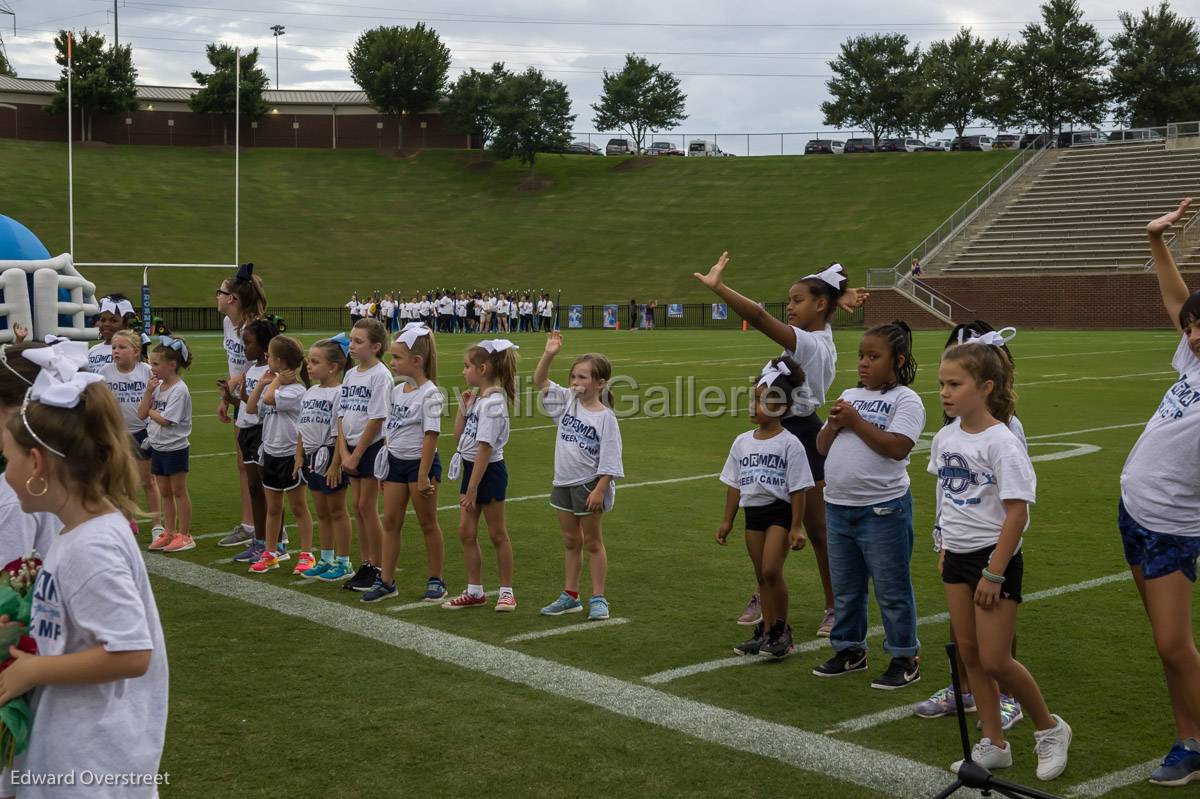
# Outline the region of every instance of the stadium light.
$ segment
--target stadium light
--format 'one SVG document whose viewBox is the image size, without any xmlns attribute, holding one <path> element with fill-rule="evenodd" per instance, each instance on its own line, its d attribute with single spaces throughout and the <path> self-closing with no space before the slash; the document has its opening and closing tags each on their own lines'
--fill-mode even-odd
<svg viewBox="0 0 1200 799">
<path fill-rule="evenodd" d="M 270 27 L 275 38 L 276 81 L 275 86 L 276 89 L 280 88 L 279 81 L 279 61 L 278 40 L 280 36 L 285 35 L 285 26 L 277 24 Z"/>
</svg>

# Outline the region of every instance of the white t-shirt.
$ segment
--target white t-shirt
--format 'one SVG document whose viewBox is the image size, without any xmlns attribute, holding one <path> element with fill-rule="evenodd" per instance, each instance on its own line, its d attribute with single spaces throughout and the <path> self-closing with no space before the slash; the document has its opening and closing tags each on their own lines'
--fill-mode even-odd
<svg viewBox="0 0 1200 799">
<path fill-rule="evenodd" d="M 507 299 L 502 299 L 497 302 L 496 310 L 499 314 L 503 315 L 507 315 L 509 312 L 509 303 Z"/>
<path fill-rule="evenodd" d="M 189 446 L 189 438 L 192 428 L 192 401 L 186 383 L 181 379 L 168 389 L 161 385 L 155 390 L 152 402 L 152 408 L 173 424 L 167 426 L 161 425 L 151 418 L 147 420 L 148 439 L 152 448 L 161 452 L 170 452 L 184 449 Z"/>
<path fill-rule="evenodd" d="M 96 373 L 100 373 L 103 368 L 112 362 L 112 344 L 100 342 L 88 349 L 86 371 Z"/>
<path fill-rule="evenodd" d="M 755 439 L 755 430 L 741 433 L 734 441 L 720 477 L 721 482 L 740 491 L 739 507 L 763 507 L 778 501 L 791 502 L 791 493 L 809 489 L 815 485 L 803 444 L 794 436 L 784 430 L 766 440 Z"/>
<path fill-rule="evenodd" d="M 797 392 L 791 408 L 791 415 L 801 417 L 810 415 L 824 404 L 827 391 L 835 379 L 837 354 L 830 325 L 826 325 L 822 331 L 812 332 L 792 327 L 796 341 L 793 350 L 785 350 L 784 355 L 793 359 L 802 369 L 806 377 L 804 384 Z"/>
<path fill-rule="evenodd" d="M 909 491 L 910 481 L 907 470 L 909 459 L 897 460 L 879 454 L 851 429 L 843 428 L 832 441 L 826 461 L 824 497 L 828 503 L 853 507 L 863 507 L 891 501 L 904 496 Z M 926 418 L 924 406 L 918 395 L 908 387 L 897 386 L 883 392 L 859 388 L 846 389 L 839 397 L 855 407 L 864 420 L 887 432 L 902 435 L 915 443 L 919 440 Z"/>
<path fill-rule="evenodd" d="M 263 426 L 263 451 L 273 457 L 283 458 L 295 456 L 297 434 L 302 402 L 307 388 L 301 383 L 292 383 L 277 387 L 274 397 L 276 405 L 272 406 L 260 401 L 260 416 Z"/>
<path fill-rule="evenodd" d="M 969 552 L 996 545 L 1006 516 L 1003 500 L 1020 500 L 1033 504 L 1036 499 L 1036 476 L 1026 450 L 1005 424 L 998 423 L 979 433 L 967 433 L 961 429 L 961 420 L 956 419 L 936 433 L 931 448 L 927 472 L 938 477 L 937 528 L 934 535 L 943 549 L 958 553 Z"/>
<path fill-rule="evenodd" d="M 427 381 L 418 388 L 407 382 L 395 384 L 391 392 L 390 407 L 385 427 L 389 455 L 402 460 L 415 460 L 421 457 L 425 433 L 432 432 L 440 434 L 445 398 L 438 386 L 432 381 Z"/>
<path fill-rule="evenodd" d="M 427 317 L 433 314 L 433 303 L 427 300 L 420 303 L 420 315 L 423 317 Z"/>
<path fill-rule="evenodd" d="M 497 390 L 473 402 L 466 416 L 464 429 L 458 443 L 458 451 L 464 460 L 474 462 L 478 451 L 478 443 L 482 442 L 491 446 L 492 450 L 488 463 L 494 463 L 503 460 L 503 448 L 510 436 L 510 424 L 507 398 L 503 390 Z"/>
<path fill-rule="evenodd" d="M 1025 431 L 1023 426 L 1018 417 L 1014 414 L 1010 419 L 1007 425 L 1009 430 L 1017 437 L 1023 448 L 1028 449 Z"/>
<path fill-rule="evenodd" d="M 49 553 L 62 526 L 61 521 L 52 514 L 43 512 L 27 513 L 21 509 L 18 496 L 7 480 L 0 478 L 0 567 L 18 558 L 29 556 L 35 549 L 43 561 Z"/>
<path fill-rule="evenodd" d="M 338 415 L 342 422 L 342 431 L 349 447 L 355 448 L 369 420 L 385 420 L 388 415 L 392 388 L 394 383 L 391 371 L 381 362 L 365 370 L 356 367 L 348 371 L 342 383 Z M 384 437 L 382 427 L 369 444 L 373 444 Z"/>
<path fill-rule="evenodd" d="M 235 377 L 246 372 L 247 364 L 241 330 L 226 316 L 223 320 L 224 339 L 223 345 L 227 355 L 227 362 L 230 377 Z"/>
<path fill-rule="evenodd" d="M 459 317 L 465 317 L 467 314 L 467 300 L 463 299 L 455 300 L 455 315 Z"/>
<path fill-rule="evenodd" d="M 245 370 L 244 386 L 245 396 L 249 397 L 268 370 L 268 366 L 264 364 L 254 364 Z M 242 402 L 239 406 L 235 424 L 236 428 L 243 429 L 253 427 L 261 424 L 260 414 L 252 414 L 248 412 L 248 402 Z M 261 394 L 259 406 L 261 412 Z"/>
<path fill-rule="evenodd" d="M 591 411 L 579 404 L 578 396 L 572 391 L 552 382 L 542 394 L 543 408 L 557 423 L 553 486 L 574 486 L 588 483 L 602 475 L 608 475 L 614 478 L 609 487 L 611 491 L 615 491 L 615 480 L 624 477 L 622 459 L 622 441 L 617 418 L 612 410 L 606 407 L 599 411 Z"/>
<path fill-rule="evenodd" d="M 550 300 L 545 300 L 541 310 L 541 315 L 544 317 L 549 317 L 553 315 L 553 304 Z"/>
<path fill-rule="evenodd" d="M 146 429 L 147 421 L 140 418 L 139 409 L 141 402 L 145 395 L 147 385 L 152 376 L 150 366 L 139 361 L 130 372 L 122 372 L 116 364 L 111 363 L 103 367 L 100 372 L 106 383 L 115 396 L 120 407 L 127 429 L 131 433 L 139 432 Z"/>
<path fill-rule="evenodd" d="M 317 385 L 308 388 L 302 399 L 298 427 L 299 434 L 306 453 L 312 453 L 320 447 L 334 445 L 337 433 L 336 426 L 337 410 L 340 406 L 341 386 L 336 386 L 325 388 Z"/>
<path fill-rule="evenodd" d="M 1120 478 L 1122 500 L 1128 513 L 1139 525 L 1154 532 L 1189 537 L 1200 536 L 1200 359 L 1189 349 L 1187 336 L 1183 336 L 1171 363 L 1181 377 L 1166 391 L 1162 401 L 1128 456 Z"/>
<path fill-rule="evenodd" d="M 14 769 L 39 774 L 146 775 L 157 774 L 163 748 L 168 708 L 168 664 L 162 628 L 144 561 L 126 519 L 116 512 L 88 520 L 60 536 L 43 563 L 34 590 L 30 634 L 37 642 L 39 655 L 50 656 L 76 653 L 100 646 L 110 653 L 151 651 L 149 670 L 139 677 L 94 684 L 46 685 L 35 688 L 31 703 L 36 732 L 30 736 L 27 750 L 14 762 Z M 152 779 L 149 785 L 76 784 L 76 788 L 49 785 L 19 787 L 21 797 L 61 797 L 65 795 L 121 799 L 158 796 Z"/>
</svg>

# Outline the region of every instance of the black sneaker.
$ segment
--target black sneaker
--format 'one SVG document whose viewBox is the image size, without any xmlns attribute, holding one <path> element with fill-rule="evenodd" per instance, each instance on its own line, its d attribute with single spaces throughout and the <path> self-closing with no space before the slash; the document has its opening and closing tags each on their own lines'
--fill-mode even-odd
<svg viewBox="0 0 1200 799">
<path fill-rule="evenodd" d="M 790 625 L 783 625 L 781 630 L 778 625 L 768 637 L 767 642 L 761 646 L 759 655 L 775 659 L 783 659 L 793 651 L 793 639 Z"/>
<path fill-rule="evenodd" d="M 761 622 L 755 626 L 752 638 L 734 647 L 733 651 L 736 655 L 745 656 L 751 656 L 758 655 L 762 647 L 766 642 L 765 631 Z"/>
<path fill-rule="evenodd" d="M 377 574 L 375 568 L 371 564 L 363 563 L 352 578 L 344 583 L 342 587 L 347 590 L 364 591 L 368 590 L 373 587 Z"/>
<path fill-rule="evenodd" d="M 867 654 L 866 650 L 855 648 L 849 648 L 835 653 L 833 657 L 821 665 L 813 669 L 813 674 L 819 677 L 835 677 L 854 672 L 863 671 L 867 669 Z"/>
<path fill-rule="evenodd" d="M 884 674 L 872 681 L 871 687 L 883 690 L 895 690 L 917 682 L 921 679 L 919 667 L 919 657 L 893 657 L 888 668 Z"/>
</svg>

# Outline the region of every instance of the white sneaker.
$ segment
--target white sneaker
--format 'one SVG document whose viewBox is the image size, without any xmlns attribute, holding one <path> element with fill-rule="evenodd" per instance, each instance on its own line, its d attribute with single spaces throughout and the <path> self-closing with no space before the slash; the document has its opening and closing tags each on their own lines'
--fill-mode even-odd
<svg viewBox="0 0 1200 799">
<path fill-rule="evenodd" d="M 1066 768 L 1068 757 L 1068 751 L 1072 738 L 1072 729 L 1061 717 L 1051 714 L 1058 724 L 1054 727 L 1044 731 L 1035 731 L 1035 751 L 1039 762 L 1036 774 L 1040 780 L 1052 780 L 1058 777 Z"/>
<path fill-rule="evenodd" d="M 990 771 L 997 769 L 1011 767 L 1013 762 L 1011 746 L 1006 741 L 1004 749 L 993 745 L 990 739 L 985 737 L 980 740 L 972 749 L 972 760 Z M 951 771 L 957 774 L 963 762 L 959 760 L 952 764 Z"/>
</svg>

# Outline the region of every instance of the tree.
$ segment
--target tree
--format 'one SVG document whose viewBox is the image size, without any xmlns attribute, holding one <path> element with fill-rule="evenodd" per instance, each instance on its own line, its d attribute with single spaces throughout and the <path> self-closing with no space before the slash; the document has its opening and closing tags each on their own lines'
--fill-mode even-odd
<svg viewBox="0 0 1200 799">
<path fill-rule="evenodd" d="M 471 135 L 478 140 L 481 149 L 494 137 L 496 129 L 495 108 L 500 84 L 510 74 L 501 62 L 496 62 L 489 72 L 478 71 L 472 68 L 460 75 L 448 92 L 443 112 L 451 129 L 455 131 Z"/>
<path fill-rule="evenodd" d="M 188 101 L 193 112 L 218 115 L 222 117 L 223 127 L 223 143 L 228 145 L 228 125 L 237 111 L 254 120 L 267 114 L 269 109 L 263 95 L 268 83 L 267 75 L 258 65 L 259 49 L 255 48 L 238 56 L 233 46 L 211 43 L 206 46 L 207 59 L 214 70 L 210 73 L 192 71 L 192 77 L 201 87 Z M 238 92 L 237 67 L 240 60 L 240 98 Z"/>
<path fill-rule="evenodd" d="M 0 49 L 0 76 L 16 77 L 16 73 L 8 59 L 5 52 L 1 46 Z"/>
<path fill-rule="evenodd" d="M 598 130 L 627 130 L 640 154 L 648 130 L 669 130 L 688 117 L 684 112 L 686 96 L 680 89 L 680 81 L 671 73 L 662 70 L 660 65 L 650 63 L 642 57 L 627 53 L 625 64 L 621 71 L 611 74 L 605 69 L 603 77 L 603 92 L 600 102 L 591 106 L 595 113 L 594 124 Z"/>
<path fill-rule="evenodd" d="M 1129 122 L 1136 127 L 1165 125 L 1169 123 L 1200 118 L 1200 35 L 1193 20 L 1177 16 L 1164 0 L 1156 10 L 1145 9 L 1139 18 L 1125 11 L 1118 14 L 1124 30 L 1110 39 L 1114 57 L 1109 84 L 1117 118 Z"/>
<path fill-rule="evenodd" d="M 132 64 L 131 46 L 105 48 L 105 38 L 100 34 L 85 30 L 73 39 L 71 65 L 72 110 L 78 110 L 81 118 L 80 141 L 91 140 L 92 125 L 95 114 L 113 114 L 137 110 L 136 87 L 137 70 Z M 64 113 L 67 109 L 67 31 L 60 31 L 54 41 L 57 52 L 55 60 L 63 69 L 55 85 L 56 93 L 47 109 L 51 113 Z"/>
<path fill-rule="evenodd" d="M 397 116 L 399 129 L 398 146 L 403 147 L 403 115 L 426 111 L 442 98 L 446 85 L 451 56 L 435 31 L 419 22 L 415 27 L 382 26 L 361 33 L 348 57 L 352 77 L 379 111 Z"/>
<path fill-rule="evenodd" d="M 835 76 L 825 83 L 832 99 L 821 104 L 825 124 L 840 127 L 855 126 L 870 132 L 876 144 L 887 133 L 907 126 L 912 113 L 911 97 L 918 72 L 920 54 L 917 48 L 909 49 L 908 37 L 903 34 L 875 34 L 856 36 L 842 43 L 839 57 L 828 63 Z"/>
<path fill-rule="evenodd" d="M 998 75 L 1008 56 L 1008 45 L 999 39 L 989 43 L 972 35 L 969 28 L 962 28 L 951 40 L 932 42 L 921 64 L 919 87 L 915 92 L 916 105 L 922 109 L 922 117 L 929 129 L 941 130 L 950 125 L 960 137 L 973 121 L 994 119 L 997 102 L 999 85 Z"/>
<path fill-rule="evenodd" d="M 1030 23 L 1022 29 L 1023 41 L 1013 49 L 1007 77 L 1014 95 L 1010 115 L 1012 121 L 1036 126 L 1039 131 L 1050 133 L 1060 131 L 1065 124 L 1097 125 L 1107 110 L 1104 69 L 1108 62 L 1104 41 L 1092 25 L 1082 20 L 1082 12 L 1076 0 L 1048 0 L 1041 8 L 1043 23 Z"/>
<path fill-rule="evenodd" d="M 505 159 L 515 156 L 530 166 L 530 176 L 534 174 L 536 157 L 539 152 L 560 151 L 569 143 L 571 126 L 575 120 L 566 86 L 560 81 L 547 79 L 539 70 L 531 67 L 524 72 L 507 76 L 501 83 L 497 98 L 495 113 L 497 125 L 493 149 L 500 158 Z"/>
</svg>

